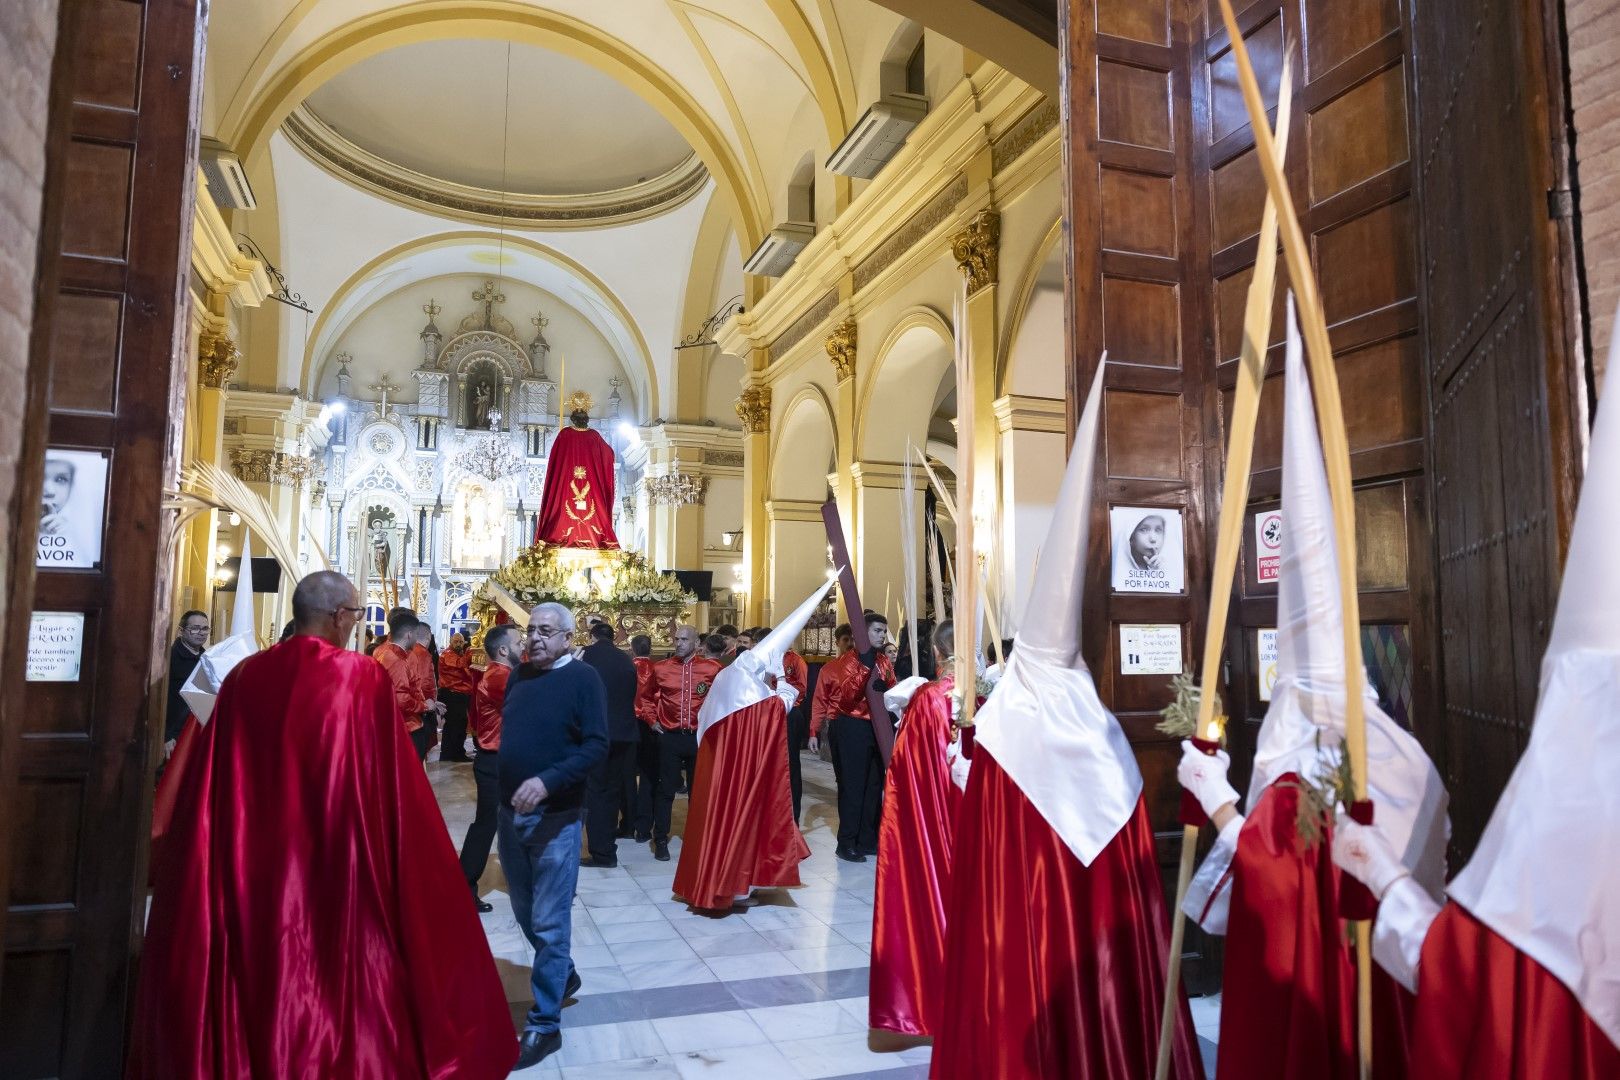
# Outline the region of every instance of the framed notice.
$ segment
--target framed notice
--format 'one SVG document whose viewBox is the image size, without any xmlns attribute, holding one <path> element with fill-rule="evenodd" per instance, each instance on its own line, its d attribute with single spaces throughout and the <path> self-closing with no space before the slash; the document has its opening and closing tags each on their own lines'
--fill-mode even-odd
<svg viewBox="0 0 1620 1080">
<path fill-rule="evenodd" d="M 1280 571 L 1283 519 L 1281 509 L 1256 514 L 1254 518 L 1256 562 L 1256 583 L 1274 583 L 1279 579 Z"/>
<path fill-rule="evenodd" d="M 1179 624 L 1120 624 L 1120 675 L 1133 675 L 1180 674 L 1183 670 L 1181 628 Z"/>
<path fill-rule="evenodd" d="M 1110 508 L 1112 559 L 1111 583 L 1115 593 L 1157 593 L 1180 594 L 1184 589 L 1184 537 L 1181 511 L 1173 509 L 1117 506 Z"/>
<path fill-rule="evenodd" d="M 108 458 L 104 452 L 61 449 L 52 447 L 46 450 L 35 566 L 45 568 L 93 568 L 100 565 L 108 466 Z"/>
<path fill-rule="evenodd" d="M 26 682 L 77 682 L 80 674 L 85 615 L 77 612 L 32 612 L 26 662 Z"/>
<path fill-rule="evenodd" d="M 1257 669 L 1259 697 L 1260 701 L 1272 701 L 1272 692 L 1278 676 L 1278 630 L 1274 628 L 1262 628 L 1257 631 Z"/>
</svg>

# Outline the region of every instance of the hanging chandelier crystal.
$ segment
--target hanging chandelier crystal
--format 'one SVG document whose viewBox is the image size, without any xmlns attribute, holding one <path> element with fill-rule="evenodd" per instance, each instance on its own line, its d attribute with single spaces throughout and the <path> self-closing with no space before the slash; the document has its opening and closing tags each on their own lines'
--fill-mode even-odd
<svg viewBox="0 0 1620 1080">
<path fill-rule="evenodd" d="M 526 466 L 526 462 L 505 437 L 493 434 L 475 442 L 455 459 L 455 464 L 464 471 L 492 481 L 498 481 L 522 471 Z"/>
</svg>

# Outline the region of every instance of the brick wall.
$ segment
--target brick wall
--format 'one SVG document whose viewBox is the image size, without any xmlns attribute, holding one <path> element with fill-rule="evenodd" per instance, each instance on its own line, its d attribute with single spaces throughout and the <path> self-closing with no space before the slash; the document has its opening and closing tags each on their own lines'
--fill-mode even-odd
<svg viewBox="0 0 1620 1080">
<path fill-rule="evenodd" d="M 57 27 L 58 0 L 3 0 L 0 4 L 0 537 L 9 537 L 16 469 L 23 428 L 23 408 L 33 306 L 43 179 L 49 90 Z M 0 628 L 4 625 L 6 600 L 9 594 L 8 559 L 0 556 Z"/>
<path fill-rule="evenodd" d="M 1620 45 L 1620 0 L 1565 0 L 1565 14 L 1572 103 L 1576 133 L 1575 149 L 1579 172 L 1581 228 L 1595 364 L 1600 391 L 1611 337 L 1616 306 L 1620 299 L 1620 65 L 1615 62 Z"/>
</svg>

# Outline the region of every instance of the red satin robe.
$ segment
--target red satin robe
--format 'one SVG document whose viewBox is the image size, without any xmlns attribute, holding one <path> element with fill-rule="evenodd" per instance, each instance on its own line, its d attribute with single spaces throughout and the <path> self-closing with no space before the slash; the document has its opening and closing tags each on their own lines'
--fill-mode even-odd
<svg viewBox="0 0 1620 1080">
<path fill-rule="evenodd" d="M 1081 863 L 982 744 L 978 744 L 957 827 L 950 890 L 944 994 L 932 1056 L 931 1077 L 984 1080 L 1146 1080 L 1154 1074 L 1169 937 L 1165 900 L 1145 804 L 1139 799 L 1135 814 L 1087 868 Z M 1180 1080 L 1203 1079 L 1203 1069 L 1184 992 L 1178 989 L 1181 1002 L 1170 1075 Z"/>
<path fill-rule="evenodd" d="M 612 448 L 597 431 L 569 426 L 558 433 L 549 452 L 540 510 L 537 520 L 535 542 L 574 548 L 615 549 L 619 547 L 612 520 L 615 496 L 614 459 Z"/>
<path fill-rule="evenodd" d="M 793 887 L 802 884 L 797 865 L 811 853 L 797 826 L 792 806 L 788 764 L 783 749 L 787 714 L 781 700 L 774 695 L 726 716 L 705 730 L 699 748 L 688 813 L 673 888 L 673 895 L 702 910 L 725 910 L 754 887 Z"/>
<path fill-rule="evenodd" d="M 1259 1076 L 1283 1080 L 1353 1080 L 1357 1077 L 1355 957 L 1339 913 L 1339 874 L 1331 860 L 1331 823 L 1325 823 L 1322 841 L 1308 848 L 1298 836 L 1299 777 L 1289 772 L 1267 787 L 1241 828 L 1231 868 L 1231 894 L 1226 943 L 1217 1080 L 1248 1080 Z M 1374 973 L 1374 1076 L 1394 1080 L 1407 1076 L 1405 1037 L 1412 996 L 1375 966 Z"/>
<path fill-rule="evenodd" d="M 945 974 L 946 886 L 950 876 L 956 816 L 963 792 L 952 782 L 945 754 L 953 734 L 950 696 L 955 680 L 948 676 L 919 689 L 908 704 L 896 738 L 885 786 L 877 868 L 869 999 L 870 1027 L 922 1036 L 937 1032 Z"/>
<path fill-rule="evenodd" d="M 1410 1075 L 1425 1080 L 1604 1080 L 1620 1076 L 1620 1050 L 1590 1018 L 1568 988 L 1543 967 L 1455 903 L 1448 903 L 1431 927 L 1422 947 L 1410 1051 Z"/>
<path fill-rule="evenodd" d="M 159 867 L 140 969 L 128 1076 L 134 1080 L 266 1077 L 469 1080 L 507 1076 L 518 1048 L 503 988 L 427 780 L 406 737 L 388 678 L 372 660 L 309 636 L 297 636 L 241 663 L 226 679 L 210 724 L 199 729 L 177 789 L 166 853 Z"/>
</svg>

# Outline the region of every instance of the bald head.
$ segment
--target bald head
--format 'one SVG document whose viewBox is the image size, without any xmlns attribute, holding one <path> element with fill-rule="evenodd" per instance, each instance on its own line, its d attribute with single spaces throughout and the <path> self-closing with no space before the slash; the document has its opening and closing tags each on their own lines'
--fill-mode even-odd
<svg viewBox="0 0 1620 1080">
<path fill-rule="evenodd" d="M 294 590 L 292 602 L 296 633 L 319 637 L 341 647 L 351 635 L 359 614 L 360 605 L 356 590 L 350 579 L 334 571 L 318 571 L 302 578 Z"/>
</svg>

